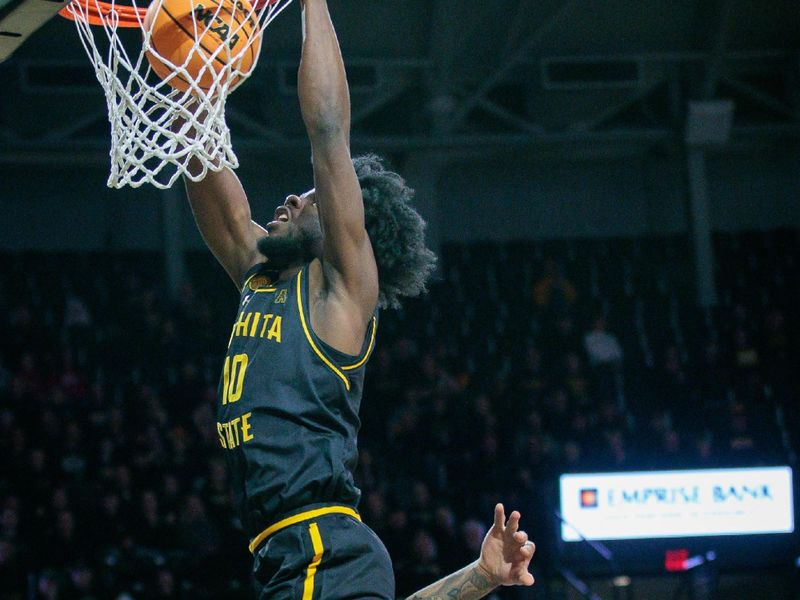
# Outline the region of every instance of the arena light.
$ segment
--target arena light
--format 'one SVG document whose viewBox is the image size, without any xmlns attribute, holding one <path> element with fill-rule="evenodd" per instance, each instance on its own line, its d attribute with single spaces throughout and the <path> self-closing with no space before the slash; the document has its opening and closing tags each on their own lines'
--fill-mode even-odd
<svg viewBox="0 0 800 600">
<path fill-rule="evenodd" d="M 661 471 L 621 473 L 575 474 L 563 475 L 560 479 L 561 513 L 565 519 L 560 530 L 563 541 L 576 542 L 583 538 L 590 540 L 619 540 L 790 533 L 794 532 L 794 515 L 791 467 L 771 467 L 767 468 L 715 469 L 684 471 Z"/>
<path fill-rule="evenodd" d="M 701 555 L 690 556 L 688 549 L 680 549 L 678 550 L 666 550 L 665 557 L 664 565 L 667 572 L 685 572 L 696 568 L 708 563 L 716 560 L 716 552 L 709 551 Z"/>
<path fill-rule="evenodd" d="M 688 549 L 675 549 L 666 551 L 664 564 L 665 568 L 668 572 L 681 572 L 686 570 L 686 562 L 689 558 L 690 554 Z"/>
</svg>

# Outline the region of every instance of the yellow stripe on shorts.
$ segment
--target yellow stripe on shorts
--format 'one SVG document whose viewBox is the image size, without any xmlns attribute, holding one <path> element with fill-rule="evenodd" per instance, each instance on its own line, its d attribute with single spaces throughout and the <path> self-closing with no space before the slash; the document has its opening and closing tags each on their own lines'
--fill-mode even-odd
<svg viewBox="0 0 800 600">
<path fill-rule="evenodd" d="M 314 580 L 317 569 L 321 562 L 324 551 L 324 547 L 322 542 L 317 523 L 313 521 L 309 526 L 309 532 L 312 542 L 314 554 L 313 558 L 308 567 L 304 585 L 303 600 L 312 600 L 314 592 Z"/>
<path fill-rule="evenodd" d="M 249 546 L 250 552 L 254 554 L 256 550 L 264 540 L 275 533 L 287 527 L 304 521 L 331 514 L 344 514 L 350 516 L 360 522 L 361 518 L 357 511 L 350 507 L 333 505 L 335 506 L 327 506 L 302 512 L 286 518 L 267 527 L 252 540 Z"/>
</svg>

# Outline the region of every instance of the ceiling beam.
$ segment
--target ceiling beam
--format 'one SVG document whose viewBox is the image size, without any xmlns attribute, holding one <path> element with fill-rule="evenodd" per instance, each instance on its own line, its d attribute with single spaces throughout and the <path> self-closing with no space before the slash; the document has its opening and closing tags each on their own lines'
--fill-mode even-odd
<svg viewBox="0 0 800 600">
<path fill-rule="evenodd" d="M 505 108 L 486 98 L 480 98 L 478 101 L 478 106 L 487 112 L 516 129 L 537 135 L 544 131 L 543 127 L 534 123 L 515 114 Z"/>
<path fill-rule="evenodd" d="M 386 86 L 365 103 L 354 106 L 352 110 L 351 119 L 351 128 L 393 101 L 409 89 L 410 83 L 404 79 L 396 78 L 390 81 Z"/>
<path fill-rule="evenodd" d="M 508 21 L 509 25 L 508 33 L 502 54 L 506 55 L 510 54 L 513 50 L 514 45 L 523 34 L 523 26 L 530 22 L 528 16 L 532 11 L 532 7 L 537 0 L 519 0 L 514 16 Z"/>
<path fill-rule="evenodd" d="M 703 99 L 712 99 L 716 97 L 717 90 L 731 25 L 731 0 L 720 0 L 719 13 L 715 15 L 718 23 L 713 40 L 713 45 L 707 67 L 706 77 L 704 82 L 703 93 Z"/>
<path fill-rule="evenodd" d="M 610 150 L 638 148 L 643 152 L 657 144 L 680 144 L 680 139 L 671 128 L 641 128 L 586 132 L 542 132 L 535 135 L 525 133 L 491 134 L 457 134 L 439 137 L 423 136 L 354 136 L 352 141 L 353 151 L 406 152 L 417 150 L 432 150 L 458 155 L 478 155 L 485 158 L 506 152 L 532 149 L 573 153 L 579 153 L 603 146 Z M 108 166 L 108 140 L 71 141 L 69 146 L 55 140 L 47 143 L 24 141 L 0 144 L 0 164 L 79 165 Z M 769 143 L 786 140 L 800 141 L 800 123 L 733 127 L 732 144 Z M 305 157 L 308 151 L 308 140 L 301 135 L 274 143 L 268 142 L 261 138 L 249 138 L 237 140 L 236 151 L 257 153 L 267 156 L 285 156 L 292 153 Z"/>
<path fill-rule="evenodd" d="M 633 105 L 647 97 L 657 87 L 666 81 L 662 78 L 658 78 L 650 82 L 646 85 L 636 89 L 622 100 L 604 108 L 598 112 L 584 119 L 577 121 L 568 127 L 573 131 L 588 131 L 596 129 L 626 110 Z"/>
<path fill-rule="evenodd" d="M 758 89 L 750 84 L 737 79 L 729 75 L 721 75 L 720 81 L 743 96 L 765 109 L 782 116 L 795 120 L 800 119 L 800 114 L 788 105 L 782 102 L 766 92 Z"/>
<path fill-rule="evenodd" d="M 432 59 L 437 61 L 438 70 L 437 75 L 441 77 L 441 82 L 445 83 L 450 80 L 456 60 L 463 56 L 465 50 L 477 35 L 481 34 L 481 29 L 487 19 L 497 19 L 497 9 L 492 2 L 472 2 L 467 5 L 461 0 L 434 0 L 435 11 L 434 17 L 431 21 L 432 26 L 429 32 L 431 43 L 430 49 L 432 54 Z"/>
<path fill-rule="evenodd" d="M 564 0 L 550 15 L 541 22 L 538 26 L 518 48 L 505 57 L 497 69 L 470 95 L 463 100 L 449 120 L 447 130 L 452 131 L 461 126 L 471 110 L 523 59 L 527 56 L 544 35 L 550 32 L 572 8 L 578 4 L 577 0 Z"/>
</svg>

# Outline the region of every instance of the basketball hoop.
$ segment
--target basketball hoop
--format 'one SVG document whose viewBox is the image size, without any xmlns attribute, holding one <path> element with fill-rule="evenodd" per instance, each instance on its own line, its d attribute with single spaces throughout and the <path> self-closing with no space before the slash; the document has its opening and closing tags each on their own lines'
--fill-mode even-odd
<svg viewBox="0 0 800 600">
<path fill-rule="evenodd" d="M 117 27 L 124 28 L 139 28 L 143 26 L 144 19 L 148 9 L 134 5 L 127 5 L 99 0 L 74 0 L 71 3 L 58 11 L 59 15 L 70 20 L 76 20 L 74 13 L 82 4 L 83 8 L 81 14 L 85 16 L 90 25 L 101 26 L 111 22 L 112 16 L 115 12 L 117 21 Z M 268 0 L 260 0 L 254 4 L 254 10 L 259 13 L 266 4 L 277 4 Z"/>
<path fill-rule="evenodd" d="M 112 18 L 117 20 L 116 27 L 127 28 L 141 28 L 147 9 L 130 5 L 123 5 L 101 1 L 87 0 L 75 0 L 57 12 L 60 16 L 74 21 L 78 18 L 84 17 L 89 24 L 95 26 L 103 26 L 107 23 L 111 24 Z M 82 16 L 75 17 L 76 12 Z"/>
<path fill-rule="evenodd" d="M 181 29 L 191 43 L 182 50 L 188 58 L 173 62 L 174 56 L 156 49 L 153 37 L 155 20 L 152 16 L 162 10 L 164 4 L 176 0 L 152 0 L 151 6 L 140 6 L 145 0 L 130 0 L 131 4 L 121 4 L 114 0 L 73 0 L 58 13 L 75 22 L 81 40 L 106 96 L 111 132 L 111 170 L 107 183 L 111 188 L 136 187 L 148 183 L 162 189 L 170 188 L 181 175 L 199 182 L 209 170 L 236 169 L 239 163 L 233 150 L 224 112 L 227 96 L 252 74 L 258 59 L 264 29 L 290 4 L 292 0 L 258 0 L 251 6 L 247 0 L 185 0 L 184 25 Z M 220 45 L 209 49 L 206 35 L 225 29 Z M 193 157 L 203 168 L 189 171 L 189 162 Z M 238 40 L 234 50 L 226 41 L 232 38 Z M 124 32 L 139 30 L 142 36 Z"/>
</svg>

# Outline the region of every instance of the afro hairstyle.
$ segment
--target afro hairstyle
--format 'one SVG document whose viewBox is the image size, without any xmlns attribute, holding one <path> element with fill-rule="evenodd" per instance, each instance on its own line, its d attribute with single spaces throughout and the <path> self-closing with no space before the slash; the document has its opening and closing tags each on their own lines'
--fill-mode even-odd
<svg viewBox="0 0 800 600">
<path fill-rule="evenodd" d="M 399 308 L 401 297 L 415 297 L 426 291 L 426 284 L 436 265 L 436 256 L 425 244 L 425 221 L 411 204 L 414 192 L 397 173 L 387 170 L 380 157 L 371 154 L 353 158 L 353 164 L 362 190 L 366 230 L 371 241 L 379 274 L 379 305 L 383 308 Z"/>
</svg>

